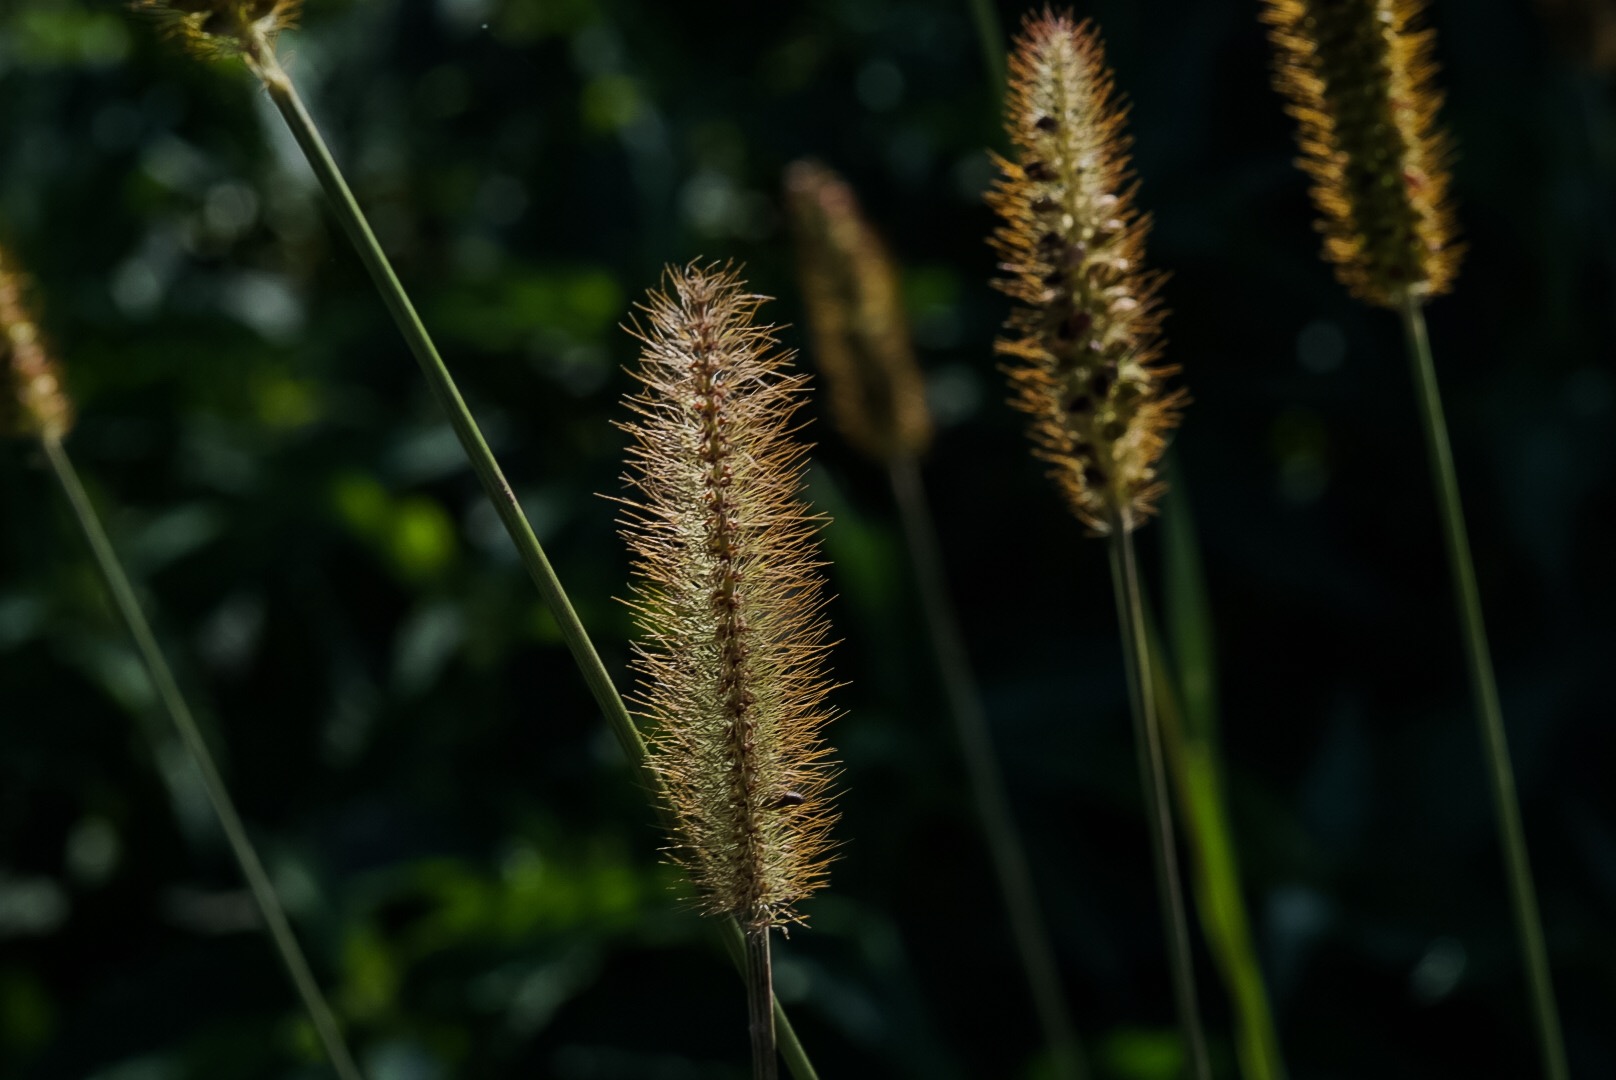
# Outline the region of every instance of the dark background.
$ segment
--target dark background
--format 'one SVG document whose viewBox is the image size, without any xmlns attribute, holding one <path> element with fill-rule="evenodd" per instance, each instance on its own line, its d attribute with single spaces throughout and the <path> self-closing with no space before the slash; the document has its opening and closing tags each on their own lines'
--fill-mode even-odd
<svg viewBox="0 0 1616 1080">
<path fill-rule="evenodd" d="M 196 63 L 117 7 L 80 0 L 0 0 L 0 229 L 32 271 L 82 416 L 70 442 L 373 1080 L 742 1076 L 746 1040 L 740 983 L 675 891 L 649 811 L 393 327 L 263 93 L 238 65 Z M 607 0 L 343 0 L 313 3 L 282 50 L 614 673 L 624 672 L 626 560 L 613 526 L 631 340 L 616 327 L 666 262 L 735 257 L 782 324 L 802 319 L 777 189 L 784 164 L 811 154 L 847 173 L 896 252 L 941 431 L 926 466 L 952 579 L 1076 1015 L 1098 1077 L 1149 1079 L 1170 1073 L 1172 1021 L 1103 545 L 1083 538 L 1030 458 L 989 349 L 1007 303 L 991 289 L 984 188 L 999 119 L 967 4 L 830 0 L 778 5 Z M 1294 1077 L 1536 1076 L 1536 1059 L 1406 362 L 1395 317 L 1351 302 L 1323 264 L 1253 1 L 1093 2 L 1131 113 L 1153 264 L 1168 271 L 1169 353 L 1195 399 L 1176 443 L 1177 474 L 1199 525 L 1219 655 L 1224 749 L 1247 896 Z M 1616 743 L 1610 727 L 1616 520 L 1616 94 L 1525 0 L 1451 0 L 1435 5 L 1467 256 L 1456 291 L 1429 309 L 1575 1076 L 1616 1076 Z M 0 445 L 0 1075 L 124 1079 L 327 1076 L 228 858 L 34 449 Z M 778 988 L 823 1076 L 1034 1076 L 1039 1043 L 930 664 L 884 477 L 818 421 L 809 493 L 826 513 L 836 633 L 844 853 L 805 930 L 778 947 Z M 1202 991 L 1222 1076 L 1234 1076 L 1227 999 L 1201 948 Z M 1155 528 L 1140 535 L 1147 571 L 1159 568 Z"/>
</svg>

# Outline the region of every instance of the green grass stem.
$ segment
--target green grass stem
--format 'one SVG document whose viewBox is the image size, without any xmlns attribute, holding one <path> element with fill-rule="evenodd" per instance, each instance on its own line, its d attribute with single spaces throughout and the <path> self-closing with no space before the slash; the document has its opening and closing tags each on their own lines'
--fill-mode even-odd
<svg viewBox="0 0 1616 1080">
<path fill-rule="evenodd" d="M 753 1080 L 777 1080 L 776 1030 L 773 1021 L 773 990 L 769 935 L 770 927 L 748 927 L 743 930 L 746 943 L 746 979 L 748 988 L 749 1024 L 752 1050 Z"/>
<path fill-rule="evenodd" d="M 133 589 L 61 440 L 48 435 L 40 441 L 53 474 L 68 501 L 114 607 L 134 643 L 158 699 L 199 772 L 208 799 L 262 917 L 267 932 L 338 1076 L 346 1080 L 360 1080 L 360 1073 L 345 1042 L 333 1012 L 314 977 L 261 860 L 249 838 L 223 778 L 148 624 Z"/>
<path fill-rule="evenodd" d="M 977 815 L 996 874 L 1012 934 L 1050 1050 L 1051 1076 L 1059 1080 L 1077 1080 L 1086 1075 L 1080 1043 L 1070 1021 L 1071 1011 L 1061 987 L 1050 937 L 1039 907 L 1029 863 L 1019 835 L 997 761 L 979 691 L 948 590 L 936 531 L 917 461 L 903 457 L 889 464 L 890 478 L 945 699 L 955 725 Z"/>
<path fill-rule="evenodd" d="M 1527 976 L 1544 1076 L 1549 1080 L 1568 1080 L 1564 1045 L 1512 767 L 1450 445 L 1420 298 L 1410 295 L 1404 298 L 1401 314 L 1414 377 L 1451 574 L 1456 611 L 1463 637 L 1465 658 L 1486 760 L 1519 946 Z"/>
<path fill-rule="evenodd" d="M 1285 1080 L 1286 1071 L 1242 890 L 1234 829 L 1230 816 L 1218 735 L 1214 640 L 1194 525 L 1181 473 L 1174 469 L 1174 481 L 1166 497 L 1161 521 L 1165 569 L 1163 595 L 1171 663 L 1150 623 L 1150 607 L 1146 611 L 1165 750 L 1187 834 L 1190 871 L 1199 920 L 1216 967 L 1233 1003 L 1237 1054 L 1242 1075 L 1249 1080 Z"/>
<path fill-rule="evenodd" d="M 289 77 L 279 65 L 271 46 L 262 42 L 252 64 L 327 195 L 329 205 L 370 274 L 379 293 L 448 418 L 483 487 L 545 603 L 558 622 L 564 640 L 620 747 L 639 773 L 648 792 L 655 792 L 657 783 L 647 767 L 646 746 L 619 693 L 453 379 L 397 277 L 335 161 Z M 780 1051 L 797 1080 L 817 1080 L 817 1076 L 777 999 L 774 1008 Z M 744 948 L 728 949 L 743 977 L 746 971 Z M 740 938 L 742 929 L 735 923 L 732 936 Z"/>
<path fill-rule="evenodd" d="M 990 91 L 996 107 L 1002 97 L 1007 80 L 1006 69 L 1006 48 L 1002 28 L 992 0 L 970 0 L 971 14 L 983 53 L 985 68 L 990 81 Z"/>
<path fill-rule="evenodd" d="M 1113 521 L 1110 546 L 1112 575 L 1120 625 L 1139 765 L 1175 1003 L 1186 1059 L 1186 1074 L 1194 1080 L 1210 1080 L 1211 1073 L 1197 999 L 1183 888 L 1178 867 L 1171 809 L 1168 796 L 1156 694 L 1131 531 L 1120 517 Z"/>
</svg>

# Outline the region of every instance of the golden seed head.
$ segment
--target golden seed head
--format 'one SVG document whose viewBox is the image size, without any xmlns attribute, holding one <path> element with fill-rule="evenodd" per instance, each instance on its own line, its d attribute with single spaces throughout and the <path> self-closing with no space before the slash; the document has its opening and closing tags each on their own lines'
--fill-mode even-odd
<svg viewBox="0 0 1616 1080">
<path fill-rule="evenodd" d="M 1320 212 L 1325 257 L 1336 265 L 1337 275 L 1354 296 L 1381 306 L 1398 307 L 1407 296 L 1423 299 L 1450 291 L 1461 255 L 1449 196 L 1451 141 L 1435 122 L 1442 95 L 1435 89 L 1434 32 L 1417 28 L 1425 0 L 1266 0 L 1262 18 L 1276 47 L 1275 82 L 1299 125 L 1300 165 L 1313 181 L 1312 194 Z"/>
<path fill-rule="evenodd" d="M 637 490 L 619 525 L 633 557 L 632 607 L 641 633 L 633 662 L 639 678 L 635 707 L 649 728 L 650 762 L 677 827 L 670 854 L 692 876 L 704 913 L 730 915 L 753 929 L 803 920 L 794 905 L 824 884 L 830 848 L 832 767 L 820 733 L 828 721 L 824 589 L 816 540 L 821 522 L 800 498 L 806 445 L 793 436 L 807 381 L 778 349 L 774 328 L 753 321 L 764 298 L 748 293 L 735 270 L 694 264 L 666 270 L 664 290 L 652 291 L 631 331 L 643 343 L 630 408 L 627 484 Z"/>
<path fill-rule="evenodd" d="M 834 171 L 813 161 L 798 161 L 787 168 L 785 179 L 786 202 L 797 240 L 799 269 L 815 359 L 827 382 L 832 414 L 842 435 L 859 451 L 882 462 L 922 455 L 930 444 L 932 428 L 923 379 L 914 355 L 897 267 L 884 244 L 863 216 L 851 187 Z"/>
<path fill-rule="evenodd" d="M 1049 10 L 1025 20 L 1010 57 L 1007 125 L 1017 161 L 996 159 L 1001 171 L 986 199 L 1003 220 L 991 240 L 1006 276 L 995 283 L 1018 302 L 995 349 L 1008 358 L 1015 405 L 1032 415 L 1031 434 L 1076 515 L 1096 534 L 1137 527 L 1163 489 L 1156 472 L 1167 431 L 1176 426 L 1185 395 L 1162 386 L 1175 369 L 1159 364 L 1161 312 L 1156 299 L 1162 277 L 1140 267 L 1149 220 L 1135 209 L 1123 127 L 1126 111 L 1118 104 L 1097 31 Z"/>
<path fill-rule="evenodd" d="M 0 248 L 0 377 L 5 381 L 0 401 L 0 435 L 60 439 L 72 428 L 73 408 L 62 385 L 58 365 L 50 354 L 26 299 L 27 282 L 8 251 Z"/>
<path fill-rule="evenodd" d="M 295 24 L 302 0 L 130 0 L 132 9 L 156 19 L 168 33 L 179 38 L 195 54 L 208 59 L 241 56 L 252 59 L 271 46 L 279 32 Z"/>
</svg>

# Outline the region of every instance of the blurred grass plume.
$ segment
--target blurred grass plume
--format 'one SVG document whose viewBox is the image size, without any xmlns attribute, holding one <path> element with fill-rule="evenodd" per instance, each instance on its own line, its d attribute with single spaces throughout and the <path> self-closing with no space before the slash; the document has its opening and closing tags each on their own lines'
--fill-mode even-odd
<svg viewBox="0 0 1616 1080">
<path fill-rule="evenodd" d="M 0 398 L 0 435 L 62 439 L 73 426 L 73 408 L 63 386 L 59 366 L 48 347 L 28 300 L 29 282 L 9 250 L 0 247 L 0 374 L 5 378 L 5 392 Z"/>
<path fill-rule="evenodd" d="M 839 432 L 858 450 L 877 461 L 923 456 L 932 439 L 932 421 L 926 400 L 924 379 L 915 357 L 904 304 L 899 270 L 886 246 L 866 218 L 851 187 L 833 169 L 805 159 L 787 167 L 784 187 L 798 254 L 797 262 L 815 362 L 824 374 L 831 412 Z"/>
<path fill-rule="evenodd" d="M 1298 123 L 1299 165 L 1313 182 L 1312 195 L 1320 213 L 1325 255 L 1353 296 L 1380 306 L 1397 308 L 1405 295 L 1425 298 L 1450 291 L 1462 255 L 1450 195 L 1452 142 L 1435 118 L 1443 99 L 1435 84 L 1434 31 L 1421 28 L 1424 0 L 1266 0 L 1262 15 L 1276 49 L 1275 84 Z"/>
</svg>

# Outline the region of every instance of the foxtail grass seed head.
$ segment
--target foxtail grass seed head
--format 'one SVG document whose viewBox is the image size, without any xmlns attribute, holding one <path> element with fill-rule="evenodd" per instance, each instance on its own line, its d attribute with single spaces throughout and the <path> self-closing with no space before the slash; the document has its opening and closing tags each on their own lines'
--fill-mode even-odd
<svg viewBox="0 0 1616 1080">
<path fill-rule="evenodd" d="M 1434 31 L 1418 28 L 1425 0 L 1264 0 L 1263 18 L 1276 49 L 1275 80 L 1299 126 L 1300 166 L 1312 180 L 1312 195 L 1321 214 L 1325 257 L 1335 265 L 1338 277 L 1354 296 L 1380 306 L 1399 307 L 1407 296 L 1420 300 L 1450 291 L 1461 255 L 1449 195 L 1451 142 L 1435 121 L 1443 96 L 1435 89 Z"/>
<path fill-rule="evenodd" d="M 1098 34 L 1089 24 L 1047 11 L 1026 20 L 1011 52 L 1007 126 L 1017 161 L 995 158 L 1001 172 L 986 199 L 1003 220 L 991 239 L 1005 276 L 995 284 L 1018 302 L 995 349 L 1006 358 L 1016 406 L 1032 415 L 1031 434 L 1075 515 L 1096 534 L 1137 527 L 1163 489 L 1156 472 L 1167 432 L 1177 424 L 1184 395 L 1162 385 L 1175 369 L 1159 364 L 1161 316 L 1157 296 L 1162 277 L 1141 267 L 1149 220 L 1135 209 L 1123 125 L 1126 113 L 1117 101 Z"/>
<path fill-rule="evenodd" d="M 794 438 L 807 380 L 778 348 L 773 327 L 754 322 L 763 298 L 749 293 L 735 270 L 695 264 L 667 270 L 663 290 L 652 291 L 630 330 L 643 344 L 635 376 L 641 388 L 626 401 L 636 418 L 622 426 L 631 438 L 625 482 L 636 491 L 619 524 L 633 556 L 632 608 L 642 635 L 633 658 L 639 681 L 635 707 L 649 728 L 650 767 L 659 779 L 677 829 L 669 851 L 694 881 L 704 913 L 733 916 L 751 930 L 802 921 L 795 904 L 825 883 L 834 815 L 828 790 L 833 771 L 821 733 L 829 718 L 823 581 L 816 539 L 821 522 L 800 498 L 807 445 Z"/>
<path fill-rule="evenodd" d="M 27 301 L 27 281 L 8 250 L 0 249 L 0 380 L 4 380 L 0 392 L 0 435 L 61 439 L 72 426 L 73 409 L 63 387 L 57 363 L 51 355 Z"/>
<path fill-rule="evenodd" d="M 933 427 L 925 396 L 925 384 L 913 351 L 898 269 L 882 241 L 865 219 L 851 187 L 831 169 L 812 161 L 799 161 L 788 167 L 785 177 L 786 203 L 796 236 L 799 269 L 815 362 L 825 377 L 831 412 L 841 434 L 859 451 L 882 462 L 921 456 L 929 446 Z"/>
<path fill-rule="evenodd" d="M 209 59 L 242 56 L 251 60 L 273 46 L 274 39 L 283 30 L 295 24 L 302 0 L 130 0 L 132 9 L 155 19 L 169 34 L 177 38 L 196 55 Z"/>
</svg>

